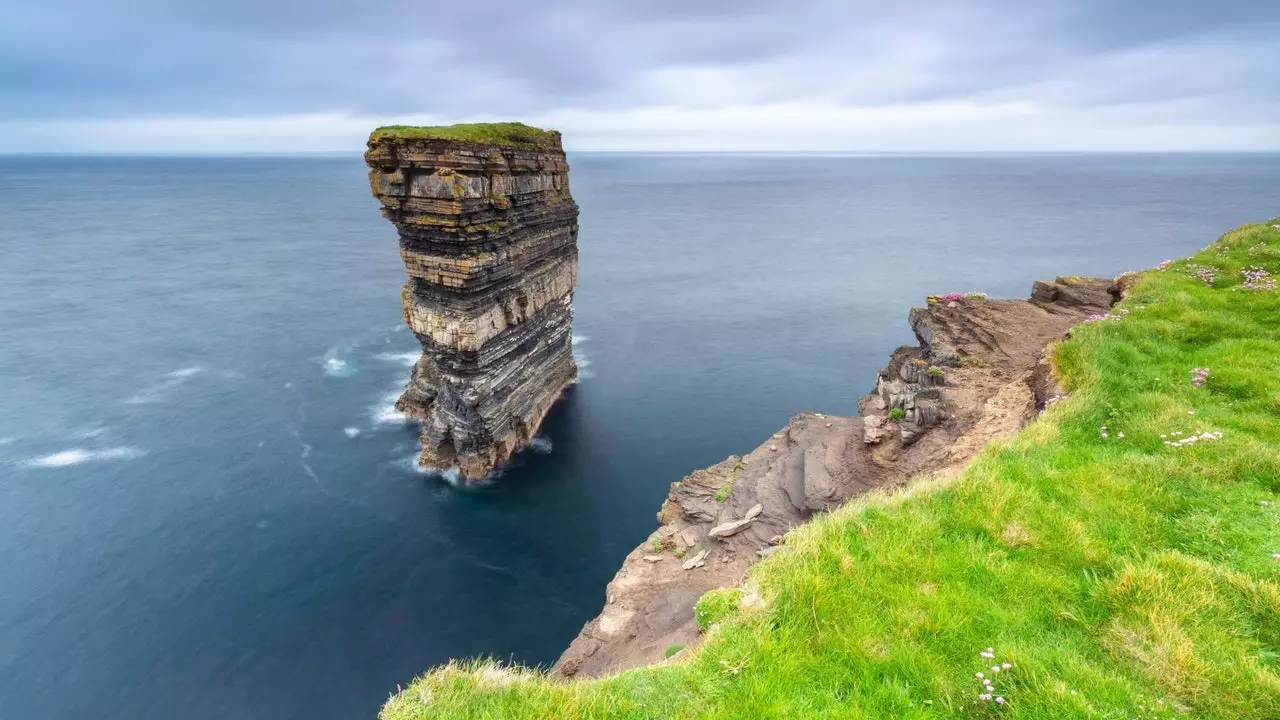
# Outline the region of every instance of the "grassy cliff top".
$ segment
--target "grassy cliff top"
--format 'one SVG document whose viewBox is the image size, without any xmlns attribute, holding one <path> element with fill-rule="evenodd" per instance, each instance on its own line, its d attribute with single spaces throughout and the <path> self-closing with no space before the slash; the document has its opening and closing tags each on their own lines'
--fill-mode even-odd
<svg viewBox="0 0 1280 720">
<path fill-rule="evenodd" d="M 379 127 L 371 133 L 370 141 L 419 140 L 438 140 L 521 148 L 560 148 L 561 137 L 558 131 L 540 129 L 517 122 L 471 123 L 442 126 L 419 126 L 397 125 Z"/>
<path fill-rule="evenodd" d="M 1110 315 L 1079 327 L 1052 351 L 1055 371 L 1069 392 L 1012 440 L 989 447 L 957 478 L 921 482 L 905 492 L 874 492 L 791 532 L 781 549 L 750 571 L 755 601 L 738 605 L 679 661 L 597 680 L 553 682 L 538 672 L 478 661 L 435 668 L 386 703 L 382 720 L 494 718 L 969 718 L 1035 720 L 1102 718 L 1275 720 L 1280 717 L 1280 320 L 1280 230 L 1272 222 L 1235 229 L 1194 256 L 1145 273 Z"/>
</svg>

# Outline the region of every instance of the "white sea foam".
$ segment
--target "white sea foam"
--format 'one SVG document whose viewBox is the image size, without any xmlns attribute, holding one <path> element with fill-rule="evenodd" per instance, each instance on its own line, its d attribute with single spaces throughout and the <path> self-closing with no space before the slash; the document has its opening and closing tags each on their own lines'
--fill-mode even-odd
<svg viewBox="0 0 1280 720">
<path fill-rule="evenodd" d="M 345 360 L 337 356 L 336 352 L 331 350 L 326 355 L 323 361 L 323 366 L 325 374 L 331 377 L 349 377 L 355 374 L 356 370 Z"/>
<path fill-rule="evenodd" d="M 370 419 L 375 426 L 397 424 L 403 424 L 410 421 L 410 417 L 395 408 L 395 404 L 400 394 L 400 390 L 394 390 L 382 396 L 376 404 L 370 410 Z"/>
<path fill-rule="evenodd" d="M 404 353 L 379 353 L 373 357 L 378 360 L 397 363 L 407 367 L 413 366 L 421 356 L 421 352 L 406 352 Z"/>
<path fill-rule="evenodd" d="M 589 336 L 573 336 L 571 341 L 573 358 L 578 369 L 578 374 L 574 381 L 575 384 L 584 380 L 594 377 L 594 373 L 590 369 L 592 363 L 584 350 L 580 348 L 580 344 L 588 340 Z"/>
<path fill-rule="evenodd" d="M 464 487 L 465 483 L 457 466 L 444 469 L 425 467 L 419 464 L 419 451 L 414 454 L 394 462 L 397 466 L 410 471 L 416 474 L 439 479 L 455 487 Z"/>
<path fill-rule="evenodd" d="M 345 435 L 349 438 L 354 438 L 360 434 L 359 428 L 353 427 L 346 427 L 343 431 Z"/>
<path fill-rule="evenodd" d="M 552 442 L 549 438 L 541 436 L 536 436 L 529 441 L 529 448 L 533 451 L 540 454 L 550 454 L 553 450 L 553 446 Z"/>
<path fill-rule="evenodd" d="M 60 468 L 74 466 L 90 462 L 110 460 L 128 460 L 146 455 L 145 451 L 130 447 L 111 447 L 113 448 L 94 449 L 75 448 L 23 461 L 22 466 L 32 468 Z"/>
<path fill-rule="evenodd" d="M 183 368 L 166 373 L 163 380 L 125 400 L 126 404 L 150 404 L 160 402 L 168 392 L 178 387 L 189 378 L 204 372 L 204 368 L 196 366 Z"/>
</svg>

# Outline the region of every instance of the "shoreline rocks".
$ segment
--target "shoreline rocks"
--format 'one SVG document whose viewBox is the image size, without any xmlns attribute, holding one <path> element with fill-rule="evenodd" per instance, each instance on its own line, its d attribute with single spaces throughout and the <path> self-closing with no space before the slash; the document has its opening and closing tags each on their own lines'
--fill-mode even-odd
<svg viewBox="0 0 1280 720">
<path fill-rule="evenodd" d="M 749 454 L 729 458 L 673 484 L 657 517 L 661 528 L 628 556 L 607 590 L 607 602 L 600 615 L 587 623 L 551 671 L 555 677 L 598 677 L 661 661 L 666 648 L 673 645 L 692 646 L 700 639 L 692 608 L 707 590 L 740 585 L 749 567 L 784 547 L 788 530 L 873 489 L 902 484 L 912 478 L 956 474 L 993 439 L 1012 436 L 1056 394 L 1044 355 L 1046 347 L 1092 314 L 1105 313 L 1124 293 L 1120 282 L 1102 279 L 1060 278 L 1051 283 L 1036 282 L 1030 300 L 992 300 L 974 295 L 913 309 L 908 319 L 920 345 L 898 348 L 877 376 L 874 391 L 860 401 L 858 418 L 802 413 Z M 649 561 L 658 545 L 684 558 L 683 564 Z"/>
<path fill-rule="evenodd" d="M 423 422 L 420 465 L 442 469 L 455 468 L 468 480 L 480 479 L 530 442 L 547 412 L 578 373 L 571 352 L 572 299 L 577 277 L 578 208 L 569 192 L 568 166 L 558 133 L 509 123 L 438 128 L 380 128 L 371 135 L 365 155 L 373 195 L 381 202 L 383 215 L 395 225 L 408 279 L 401 291 L 405 320 L 424 348 L 396 408 Z"/>
</svg>

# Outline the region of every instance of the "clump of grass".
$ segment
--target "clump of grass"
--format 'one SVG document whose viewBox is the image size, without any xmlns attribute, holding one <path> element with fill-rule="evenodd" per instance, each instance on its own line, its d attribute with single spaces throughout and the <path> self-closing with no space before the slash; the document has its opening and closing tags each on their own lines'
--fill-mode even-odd
<svg viewBox="0 0 1280 720">
<path fill-rule="evenodd" d="M 893 407 L 888 413 L 888 419 L 892 421 L 900 421 L 906 418 L 906 409 L 899 407 Z"/>
<path fill-rule="evenodd" d="M 735 481 L 737 472 L 743 468 L 743 462 L 740 457 L 729 473 L 726 483 L 718 489 L 714 497 L 717 502 L 725 502 L 730 495 Z"/>
<path fill-rule="evenodd" d="M 728 599 L 703 600 L 703 620 L 717 614 L 720 626 L 685 663 L 642 668 L 599 680 L 553 682 L 527 672 L 504 684 L 493 682 L 492 664 L 453 664 L 430 672 L 386 704 L 383 720 L 438 718 L 720 718 L 739 717 L 958 718 L 1122 718 L 1272 720 L 1280 717 L 1280 378 L 1280 292 L 1224 292 L 1246 266 L 1280 274 L 1280 229 L 1254 224 L 1229 233 L 1191 261 L 1220 268 L 1217 290 L 1183 272 L 1145 272 L 1123 305 L 1143 310 L 1078 328 L 1052 352 L 1055 372 L 1069 393 L 1008 443 L 989 447 L 960 477 L 919 482 L 904 492 L 871 493 L 790 532 L 786 548 L 752 568 L 753 612 L 730 612 Z M 1188 368 L 1213 368 L 1212 380 L 1198 388 L 1188 381 Z M 1099 436 L 1102 427 L 1123 428 L 1126 438 Z M 1192 433 L 1214 439 L 1169 447 Z"/>
<path fill-rule="evenodd" d="M 709 591 L 700 598 L 694 608 L 694 616 L 699 628 L 706 630 L 737 613 L 741 595 L 740 588 L 721 588 Z"/>
<path fill-rule="evenodd" d="M 516 122 L 500 122 L 496 123 L 472 123 L 443 126 L 416 126 L 396 125 L 379 127 L 370 134 L 370 142 L 405 140 L 443 140 L 473 144 L 527 149 L 558 148 L 562 142 L 559 131 L 541 129 Z"/>
</svg>

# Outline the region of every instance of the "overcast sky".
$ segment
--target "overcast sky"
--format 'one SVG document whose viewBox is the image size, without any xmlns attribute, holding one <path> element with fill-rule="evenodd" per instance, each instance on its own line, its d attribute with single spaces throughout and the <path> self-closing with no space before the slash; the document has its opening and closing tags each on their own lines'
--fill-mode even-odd
<svg viewBox="0 0 1280 720">
<path fill-rule="evenodd" d="M 175 152 L 357 150 L 376 124 L 513 119 L 562 130 L 570 149 L 921 151 L 1028 150 L 1280 150 L 1280 0 L 953 0 L 941 3 L 838 0 L 419 0 L 4 0 L 0 5 L 0 151 Z"/>
</svg>

